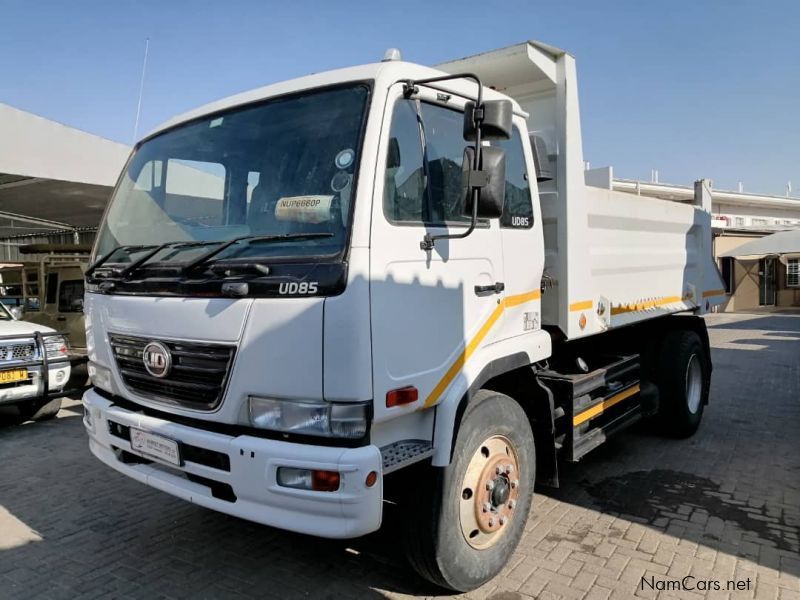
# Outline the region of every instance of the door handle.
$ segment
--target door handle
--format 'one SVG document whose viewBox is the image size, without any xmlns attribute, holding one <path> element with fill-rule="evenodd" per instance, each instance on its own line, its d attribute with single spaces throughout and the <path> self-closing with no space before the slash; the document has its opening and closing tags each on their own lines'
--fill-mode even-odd
<svg viewBox="0 0 800 600">
<path fill-rule="evenodd" d="M 499 294 L 503 291 L 505 287 L 503 282 L 497 282 L 492 285 L 478 286 L 474 286 L 474 291 L 476 295 L 480 295 L 492 293 Z"/>
</svg>

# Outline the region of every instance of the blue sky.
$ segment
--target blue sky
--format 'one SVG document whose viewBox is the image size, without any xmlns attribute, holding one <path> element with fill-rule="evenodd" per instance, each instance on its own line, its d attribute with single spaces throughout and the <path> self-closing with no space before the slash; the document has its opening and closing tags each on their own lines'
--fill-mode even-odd
<svg viewBox="0 0 800 600">
<path fill-rule="evenodd" d="M 151 39 L 139 135 L 171 116 L 211 100 L 271 82 L 318 71 L 379 60 L 388 46 L 401 48 L 404 59 L 430 64 L 534 38 L 569 50 L 578 61 L 585 158 L 595 166 L 614 165 L 616 176 L 647 179 L 656 167 L 662 181 L 687 184 L 699 177 L 713 178 L 715 187 L 733 189 L 741 179 L 746 191 L 784 194 L 786 181 L 793 180 L 794 196 L 800 193 L 800 1 L 610 1 L 506 2 L 438 1 L 364 2 L 124 0 L 102 1 L 0 0 L 0 101 L 118 141 L 131 143 L 145 37 Z"/>
</svg>

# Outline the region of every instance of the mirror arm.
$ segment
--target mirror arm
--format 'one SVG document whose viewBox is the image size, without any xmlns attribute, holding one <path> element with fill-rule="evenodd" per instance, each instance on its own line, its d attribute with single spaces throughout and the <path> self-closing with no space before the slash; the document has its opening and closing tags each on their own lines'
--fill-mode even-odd
<svg viewBox="0 0 800 600">
<path fill-rule="evenodd" d="M 436 240 L 447 239 L 460 239 L 468 237 L 475 229 L 477 224 L 480 187 L 475 186 L 471 188 L 472 196 L 472 213 L 470 225 L 463 233 L 457 234 L 449 234 L 433 235 L 426 233 L 423 239 L 420 243 L 420 249 L 426 251 L 432 250 Z M 476 108 L 475 113 L 476 125 L 475 148 L 473 159 L 472 172 L 478 172 L 481 161 L 481 131 L 480 124 L 482 113 L 478 113 L 479 109 Z M 480 90 L 478 95 L 480 98 Z"/>
<path fill-rule="evenodd" d="M 472 171 L 477 174 L 481 161 L 481 129 L 480 125 L 483 119 L 482 85 L 478 76 L 472 73 L 457 73 L 436 77 L 413 80 L 403 80 L 404 88 L 404 97 L 408 98 L 418 92 L 417 85 L 421 84 L 440 91 L 447 91 L 430 84 L 438 82 L 455 79 L 471 79 L 477 83 L 477 90 L 475 108 L 472 115 L 476 126 L 476 131 Z M 460 239 L 465 238 L 473 232 L 477 224 L 480 186 L 472 186 L 472 217 L 469 227 L 461 234 L 449 234 L 433 235 L 426 233 L 420 244 L 420 249 L 427 251 L 432 250 L 436 240 L 447 239 Z"/>
</svg>

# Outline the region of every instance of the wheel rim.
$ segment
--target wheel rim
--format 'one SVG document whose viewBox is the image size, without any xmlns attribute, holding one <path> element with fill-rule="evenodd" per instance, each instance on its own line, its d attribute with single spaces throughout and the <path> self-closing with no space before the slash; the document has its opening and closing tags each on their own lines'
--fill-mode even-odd
<svg viewBox="0 0 800 600">
<path fill-rule="evenodd" d="M 508 438 L 496 434 L 480 444 L 469 463 L 462 481 L 460 507 L 460 526 L 465 539 L 470 546 L 476 549 L 485 549 L 495 544 L 503 536 L 516 512 L 520 493 L 519 474 L 519 464 L 516 451 Z"/>
<path fill-rule="evenodd" d="M 700 407 L 702 392 L 702 368 L 697 355 L 693 354 L 690 358 L 686 371 L 686 391 L 687 407 L 690 413 L 696 414 Z"/>
</svg>

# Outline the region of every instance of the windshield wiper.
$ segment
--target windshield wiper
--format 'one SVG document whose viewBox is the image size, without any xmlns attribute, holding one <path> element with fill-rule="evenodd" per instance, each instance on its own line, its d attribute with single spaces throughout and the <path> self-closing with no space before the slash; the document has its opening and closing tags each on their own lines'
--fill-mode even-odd
<svg viewBox="0 0 800 600">
<path fill-rule="evenodd" d="M 104 264 L 114 255 L 118 252 L 123 251 L 129 252 L 136 250 L 143 250 L 152 248 L 156 245 L 122 245 L 114 248 L 109 252 L 98 259 L 91 265 L 86 270 L 84 274 L 88 279 L 97 268 Z"/>
<path fill-rule="evenodd" d="M 125 279 L 131 274 L 155 256 L 164 250 L 169 249 L 179 249 L 209 245 L 219 243 L 219 241 L 174 241 L 165 243 L 155 247 L 144 255 L 120 271 L 118 275 L 120 279 Z"/>
<path fill-rule="evenodd" d="M 186 264 L 182 267 L 180 273 L 184 274 L 199 266 L 205 264 L 213 258 L 228 248 L 238 243 L 243 242 L 253 243 L 256 242 L 276 242 L 288 240 L 293 240 L 334 237 L 334 234 L 330 232 L 309 232 L 305 233 L 300 233 L 276 235 L 252 235 L 235 238 L 224 243 L 220 246 L 200 256 Z"/>
<path fill-rule="evenodd" d="M 180 267 L 179 274 L 183 274 L 205 263 L 232 245 L 242 242 L 270 242 L 335 236 L 330 232 L 309 232 L 302 233 L 275 235 L 253 235 L 237 237 L 227 241 L 173 241 L 158 245 L 138 245 L 118 246 L 91 265 L 85 272 L 85 276 L 89 277 L 96 269 L 104 264 L 115 254 L 120 251 L 149 250 L 142 256 L 113 274 L 120 279 L 125 279 L 138 269 L 164 250 L 171 249 L 182 249 L 192 247 L 198 247 L 216 244 L 220 245 Z"/>
</svg>

